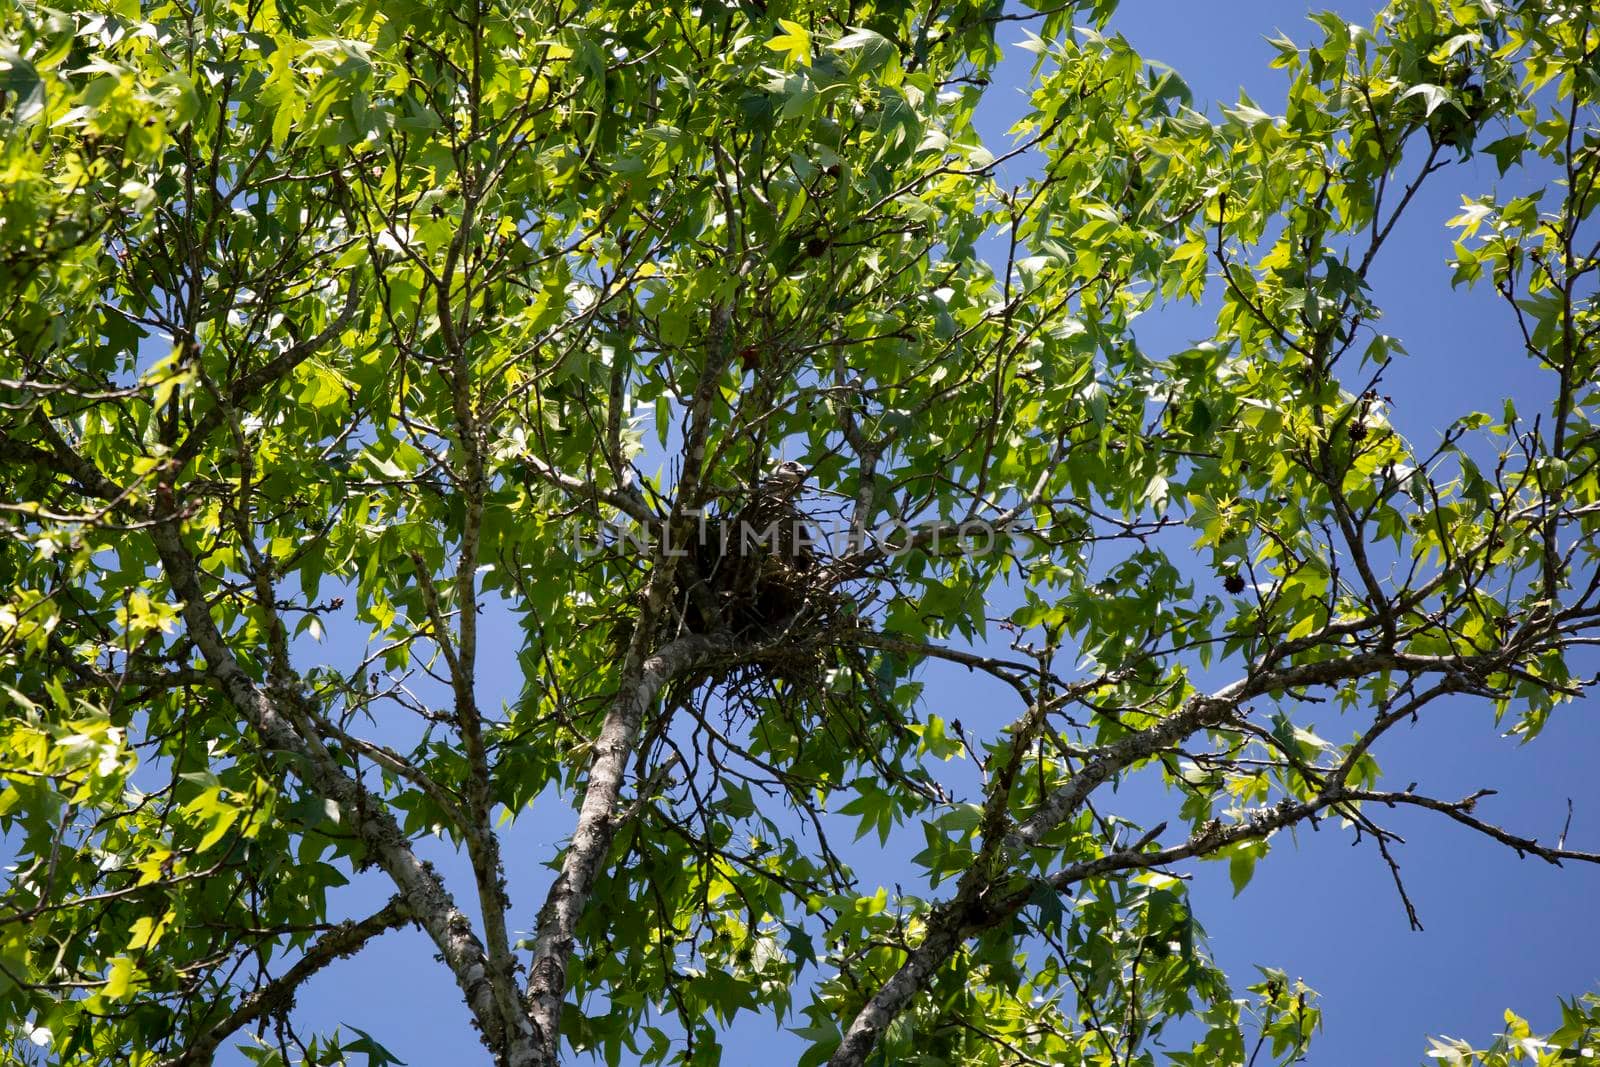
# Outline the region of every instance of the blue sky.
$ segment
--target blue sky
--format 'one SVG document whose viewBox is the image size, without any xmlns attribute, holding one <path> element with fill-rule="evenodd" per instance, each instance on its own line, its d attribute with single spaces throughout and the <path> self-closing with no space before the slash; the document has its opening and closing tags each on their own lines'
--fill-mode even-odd
<svg viewBox="0 0 1600 1067">
<path fill-rule="evenodd" d="M 1600 975 L 1600 928 L 1592 920 L 1600 870 L 1552 867 L 1516 856 L 1438 818 L 1398 812 L 1388 822 L 1409 840 L 1397 855 L 1427 931 L 1411 933 L 1386 869 L 1371 847 L 1350 848 L 1350 837 L 1329 823 L 1320 832 L 1280 837 L 1250 886 L 1235 900 L 1223 865 L 1192 867 L 1195 908 L 1215 955 L 1243 989 L 1257 964 L 1283 968 L 1323 993 L 1327 1024 L 1308 1061 L 1315 1065 L 1418 1063 L 1430 1032 L 1486 1041 L 1509 1006 L 1530 1017 L 1536 1029 L 1554 1026 L 1557 997 L 1595 989 Z M 1498 410 L 1503 395 L 1531 396 L 1537 385 L 1503 315 L 1485 295 L 1450 290 L 1444 220 L 1454 213 L 1462 190 L 1487 191 L 1496 181 L 1493 164 L 1476 160 L 1444 174 L 1397 232 L 1377 275 L 1378 295 L 1387 310 L 1385 331 L 1403 338 L 1411 352 L 1387 380 L 1400 430 L 1420 443 L 1467 409 Z M 1535 744 L 1524 746 L 1500 736 L 1487 705 L 1465 699 L 1436 709 L 1418 730 L 1396 735 L 1379 757 L 1394 781 L 1448 797 L 1486 786 L 1501 790 L 1479 812 L 1519 832 L 1548 839 L 1560 831 L 1570 797 L 1576 805 L 1570 845 L 1600 848 L 1600 806 L 1593 781 L 1600 727 L 1586 705 L 1563 708 Z M 381 939 L 360 956 L 324 972 L 299 997 L 304 1019 L 318 1029 L 342 1022 L 362 1027 L 415 1067 L 487 1063 L 473 1041 L 457 992 L 422 934 L 405 930 Z M 1282 106 L 1284 81 L 1263 38 L 1281 29 L 1300 42 L 1312 36 L 1300 4 L 1237 0 L 1203 6 L 1166 0 L 1126 0 L 1115 24 L 1143 54 L 1177 68 L 1203 104 L 1232 102 L 1241 86 L 1269 112 Z M 525 928 L 548 886 L 551 843 L 571 830 L 572 812 L 564 802 L 542 800 L 510 829 L 506 850 L 511 893 Z M 1029 54 L 1011 48 L 980 117 L 990 147 L 1006 145 L 1005 129 L 1024 107 L 1018 87 L 1028 74 Z M 799 1042 L 766 1019 L 740 1023 L 729 1035 L 725 1065 L 791 1063 Z M 510 618 L 496 611 L 484 628 L 504 645 L 484 655 L 483 703 L 515 699 L 517 631 Z M 996 694 L 954 671 L 928 697 L 928 711 L 979 723 Z M 1141 342 L 1155 354 L 1190 344 L 1205 325 L 1193 316 L 1156 314 L 1141 322 Z M 878 847 L 853 849 L 862 871 L 893 881 L 919 843 Z M 1160 810 L 1161 798 L 1131 789 L 1116 805 L 1136 820 Z M 342 659 L 360 648 L 358 631 L 333 629 L 320 653 Z M 376 881 L 354 888 L 344 903 L 352 914 L 377 906 L 386 894 Z M 1356 728 L 1329 711 L 1311 714 L 1321 734 L 1341 740 Z M 1374 4 L 1335 5 L 1353 21 L 1369 21 Z M 441 867 L 460 872 L 461 864 L 433 848 Z M 1022 34 L 1011 26 L 1000 37 L 1009 46 Z M 219 1063 L 245 1062 L 225 1053 Z"/>
</svg>

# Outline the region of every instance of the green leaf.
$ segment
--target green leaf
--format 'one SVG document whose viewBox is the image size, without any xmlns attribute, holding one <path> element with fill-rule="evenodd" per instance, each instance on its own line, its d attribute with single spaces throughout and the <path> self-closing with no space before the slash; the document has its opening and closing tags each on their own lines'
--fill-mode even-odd
<svg viewBox="0 0 1600 1067">
<path fill-rule="evenodd" d="M 784 67 L 791 67 L 797 64 L 809 66 L 811 62 L 812 49 L 810 32 L 803 26 L 791 20 L 780 18 L 778 23 L 783 32 L 767 41 L 766 48 L 784 53 Z"/>
</svg>

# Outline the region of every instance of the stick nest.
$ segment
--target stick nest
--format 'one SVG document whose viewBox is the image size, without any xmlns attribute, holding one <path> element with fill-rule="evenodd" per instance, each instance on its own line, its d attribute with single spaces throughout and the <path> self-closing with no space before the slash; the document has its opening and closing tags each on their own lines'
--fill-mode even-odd
<svg viewBox="0 0 1600 1067">
<path fill-rule="evenodd" d="M 709 665 L 696 683 L 722 692 L 729 702 L 752 706 L 766 699 L 805 699 L 822 691 L 835 658 L 839 635 L 856 625 L 857 599 L 836 586 L 826 558 L 808 532 L 802 513 L 782 500 L 774 513 L 764 513 L 751 521 L 752 504 L 696 525 L 689 548 L 675 570 L 674 600 L 658 635 L 663 642 L 690 633 L 729 635 L 739 646 L 727 663 Z M 625 636 L 631 637 L 631 619 Z"/>
</svg>

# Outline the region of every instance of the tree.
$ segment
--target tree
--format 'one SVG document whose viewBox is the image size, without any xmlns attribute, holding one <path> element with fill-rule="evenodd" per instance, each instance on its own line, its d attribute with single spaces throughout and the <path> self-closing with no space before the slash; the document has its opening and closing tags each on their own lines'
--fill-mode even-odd
<svg viewBox="0 0 1600 1067">
<path fill-rule="evenodd" d="M 458 986 L 486 1055 L 498 1064 L 717 1062 L 719 1026 L 742 1011 L 803 1020 L 805 1063 L 1153 1063 L 1162 1030 L 1189 1019 L 1179 1064 L 1296 1058 L 1319 1021 L 1312 993 L 1271 973 L 1242 1001 L 1208 956 L 1178 876 L 1190 860 L 1224 860 L 1242 885 L 1280 830 L 1326 819 L 1376 849 L 1406 899 L 1384 812 L 1417 806 L 1544 861 L 1600 859 L 1496 824 L 1484 795 L 1437 797 L 1387 781 L 1376 762 L 1388 733 L 1454 699 L 1486 700 L 1525 739 L 1593 682 L 1568 662 L 1600 636 L 1597 445 L 1596 17 L 1582 0 L 1396 0 L 1368 31 L 1327 15 L 1312 46 L 1278 42 L 1291 90 L 1280 118 L 1245 100 L 1214 122 L 1105 27 L 1107 0 L 1009 14 L 988 3 L 420 4 L 101 1 L 63 12 L 16 4 L 4 16 L 0 432 L 4 513 L 0 823 L 19 857 L 0 900 L 0 998 L 13 1040 L 62 1064 L 198 1065 L 237 1041 L 260 1063 L 393 1062 L 373 1037 L 300 1033 L 293 1004 L 302 982 L 399 926 L 420 926 Z M 1379 332 L 1368 274 L 1423 183 L 1474 151 L 1543 186 L 1533 196 L 1473 198 L 1454 222 L 1457 279 L 1503 301 L 1547 390 L 1538 412 L 1466 413 L 1433 442 L 1394 432 L 1382 377 L 1402 343 Z M 772 551 L 720 583 L 704 530 L 735 516 L 778 458 L 803 464 L 805 520 L 836 534 L 805 563 Z M 1017 149 L 997 158 L 971 127 L 1004 19 L 1036 32 L 1036 87 Z M 927 841 L 902 886 L 864 884 L 828 842 L 854 829 Z M 502 823 L 533 818 L 566 826 L 547 886 L 507 886 Z M 1130 324 L 1160 301 L 1208 303 L 1215 336 L 1185 352 L 1146 352 Z M 922 683 L 950 668 L 983 673 L 1012 708 L 957 720 Z M 1113 813 L 1113 783 L 1158 778 L 1182 807 L 1169 823 L 1139 827 Z M 517 619 L 522 694 L 498 707 L 479 692 L 483 660 L 510 652 L 485 619 Z M 1304 726 L 1310 702 L 1341 706 L 1350 736 L 1324 739 Z M 387 905 L 347 919 L 348 881 L 387 885 Z M 1036 177 L 1007 188 L 1001 165 L 1023 152 L 1042 161 Z M 463 858 L 448 871 L 418 855 L 431 835 Z"/>
</svg>

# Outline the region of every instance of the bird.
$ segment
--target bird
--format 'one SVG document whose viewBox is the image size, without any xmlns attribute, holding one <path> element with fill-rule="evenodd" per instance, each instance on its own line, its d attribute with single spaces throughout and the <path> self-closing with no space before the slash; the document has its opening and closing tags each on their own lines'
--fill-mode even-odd
<svg viewBox="0 0 1600 1067">
<path fill-rule="evenodd" d="M 810 575 L 817 560 L 817 544 L 796 501 L 803 494 L 809 471 L 795 460 L 778 464 L 745 495 L 743 504 L 709 517 L 700 514 L 692 542 L 674 573 L 674 629 L 681 633 L 706 634 L 722 630 L 738 633 L 776 633 L 814 601 L 816 578 Z M 622 648 L 632 636 L 632 615 L 612 629 L 612 644 Z"/>
<path fill-rule="evenodd" d="M 780 464 L 765 477 L 734 516 L 731 534 L 735 539 L 734 554 L 742 559 L 760 556 L 778 560 L 798 570 L 809 570 L 815 559 L 815 542 L 796 501 L 803 491 L 808 474 L 805 466 L 790 459 Z"/>
<path fill-rule="evenodd" d="M 770 630 L 787 622 L 805 605 L 807 597 L 805 574 L 813 568 L 816 556 L 815 540 L 796 501 L 803 492 L 808 473 L 804 465 L 792 460 L 781 463 L 751 489 L 742 505 L 701 526 L 683 599 L 689 611 L 688 628 L 695 633 L 708 622 L 694 604 L 707 592 L 714 598 L 722 624 L 739 631 Z"/>
</svg>

